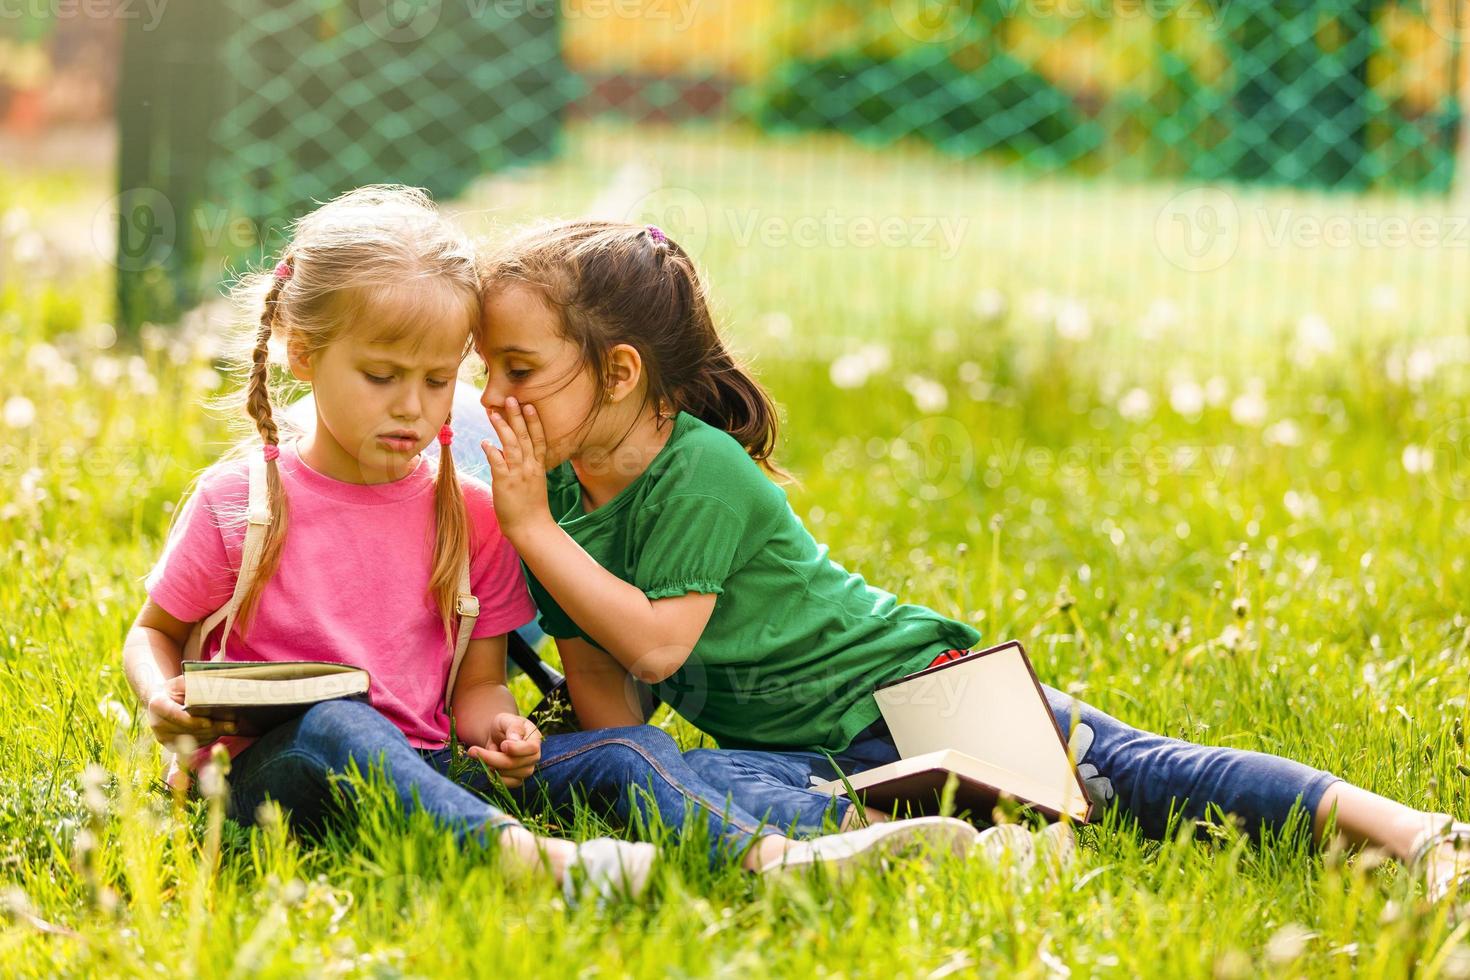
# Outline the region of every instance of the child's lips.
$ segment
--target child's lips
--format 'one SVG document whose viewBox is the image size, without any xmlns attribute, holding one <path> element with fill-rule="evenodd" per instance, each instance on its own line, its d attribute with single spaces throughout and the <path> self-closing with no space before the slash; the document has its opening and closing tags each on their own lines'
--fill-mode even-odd
<svg viewBox="0 0 1470 980">
<path fill-rule="evenodd" d="M 412 452 L 416 450 L 419 440 L 416 434 L 410 433 L 397 432 L 378 435 L 378 441 L 393 451 Z"/>
</svg>

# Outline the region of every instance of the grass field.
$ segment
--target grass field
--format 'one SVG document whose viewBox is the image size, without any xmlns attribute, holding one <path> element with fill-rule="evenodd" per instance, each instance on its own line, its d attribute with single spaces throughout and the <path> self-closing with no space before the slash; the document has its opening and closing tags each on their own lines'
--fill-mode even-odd
<svg viewBox="0 0 1470 980">
<path fill-rule="evenodd" d="M 733 130 L 674 132 L 583 127 L 551 167 L 478 184 L 456 207 L 477 232 L 532 216 L 593 211 L 659 221 L 700 255 L 731 335 L 782 404 L 792 503 L 839 560 L 900 595 L 1027 644 L 1042 678 L 1138 726 L 1194 740 L 1286 754 L 1416 806 L 1470 814 L 1470 753 L 1466 752 L 1470 499 L 1466 247 L 1451 215 L 1434 203 L 1037 181 L 900 149 L 878 153 L 818 138 L 770 144 Z M 1081 831 L 1082 857 L 1059 881 L 961 861 L 874 873 L 841 890 L 821 882 L 778 888 L 733 870 L 710 874 L 698 841 L 668 849 L 651 896 L 639 905 L 567 910 L 548 883 L 503 880 L 423 825 L 368 804 L 359 826 L 312 848 L 279 829 L 242 833 L 203 801 L 179 805 L 149 791 L 158 760 L 123 682 L 117 655 L 179 494 L 228 437 L 201 404 L 221 383 L 203 324 L 120 339 L 106 326 L 109 271 L 84 228 L 110 191 L 105 171 L 13 172 L 0 179 L 0 403 L 0 889 L 0 971 L 12 976 L 91 972 L 126 975 L 843 975 L 1470 976 L 1470 929 L 1426 908 L 1394 864 L 1278 843 L 1256 849 L 1223 823 L 1204 839 L 1148 842 L 1114 818 Z M 1432 230 L 1419 244 L 1384 244 L 1394 221 Z M 700 737 L 676 718 L 658 718 L 689 746 Z M 590 813 L 557 833 L 597 833 Z"/>
</svg>

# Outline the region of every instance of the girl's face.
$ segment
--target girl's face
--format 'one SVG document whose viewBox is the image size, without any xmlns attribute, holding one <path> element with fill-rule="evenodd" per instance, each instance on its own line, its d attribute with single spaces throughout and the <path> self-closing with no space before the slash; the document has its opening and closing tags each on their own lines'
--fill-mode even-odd
<svg viewBox="0 0 1470 980">
<path fill-rule="evenodd" d="M 503 413 L 507 396 L 534 405 L 546 435 L 549 469 L 595 444 L 597 425 L 588 426 L 587 419 L 601 403 L 591 371 L 584 365 L 581 349 L 561 336 L 556 316 L 532 289 L 514 286 L 496 292 L 483 303 L 480 353 L 486 364 L 487 378 L 482 403 L 486 409 Z"/>
<path fill-rule="evenodd" d="M 317 428 L 302 444 L 302 454 L 313 468 L 343 482 L 377 483 L 400 479 L 414 469 L 417 455 L 434 443 L 451 410 L 455 381 L 469 332 L 462 316 L 444 319 L 426 329 L 411 331 L 401 339 L 385 342 L 347 334 L 308 356 L 289 355 L 293 374 L 312 385 L 317 415 Z"/>
</svg>

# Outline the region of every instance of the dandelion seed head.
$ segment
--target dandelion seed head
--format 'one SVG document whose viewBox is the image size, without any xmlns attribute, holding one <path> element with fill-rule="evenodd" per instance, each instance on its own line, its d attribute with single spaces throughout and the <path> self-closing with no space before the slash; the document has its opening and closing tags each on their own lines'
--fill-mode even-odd
<svg viewBox="0 0 1470 980">
<path fill-rule="evenodd" d="M 933 379 L 917 375 L 910 375 L 905 379 L 904 387 L 913 399 L 917 409 L 924 413 L 935 413 L 944 411 L 949 403 L 949 394 L 944 385 Z"/>
<path fill-rule="evenodd" d="M 1186 378 L 1175 382 L 1170 388 L 1169 403 L 1174 412 L 1185 418 L 1196 419 L 1202 414 L 1206 403 L 1206 394 L 1204 389 L 1191 378 Z"/>
<path fill-rule="evenodd" d="M 1266 960 L 1273 965 L 1281 966 L 1291 963 L 1303 955 L 1309 942 L 1317 935 L 1298 923 L 1289 923 L 1279 928 L 1268 941 L 1265 951 Z"/>
<path fill-rule="evenodd" d="M 1065 339 L 1076 341 L 1083 341 L 1091 337 L 1093 330 L 1093 320 L 1090 312 L 1084 304 L 1074 299 L 1067 299 L 1061 303 L 1056 312 L 1055 321 L 1055 328 L 1059 336 Z"/>
<path fill-rule="evenodd" d="M 1246 392 L 1238 396 L 1232 401 L 1230 410 L 1232 419 L 1239 425 L 1250 427 L 1257 427 L 1263 424 L 1267 418 L 1268 408 L 1264 393 L 1264 385 L 1256 380 Z"/>
<path fill-rule="evenodd" d="M 17 430 L 30 428 L 35 422 L 37 415 L 34 403 L 28 398 L 22 395 L 13 395 L 6 400 L 0 413 L 3 417 L 4 423 L 8 428 Z"/>
<path fill-rule="evenodd" d="M 1146 420 L 1150 417 L 1153 407 L 1153 401 L 1148 392 L 1139 387 L 1134 387 L 1124 394 L 1118 403 L 1118 412 L 1125 419 L 1131 422 L 1141 422 Z"/>
<path fill-rule="evenodd" d="M 998 289 L 992 288 L 981 289 L 972 300 L 972 311 L 980 319 L 984 321 L 996 321 L 1003 317 L 1007 310 L 1007 302 L 1005 294 Z"/>
<path fill-rule="evenodd" d="M 1372 309 L 1380 313 L 1388 313 L 1396 311 L 1399 307 L 1399 293 L 1396 287 L 1390 284 L 1381 283 L 1372 287 L 1369 293 L 1369 303 Z"/>
<path fill-rule="evenodd" d="M 1406 472 L 1412 475 L 1417 475 L 1430 472 L 1434 465 L 1434 453 L 1430 448 L 1413 444 L 1404 446 L 1401 456 L 1401 463 Z"/>
</svg>

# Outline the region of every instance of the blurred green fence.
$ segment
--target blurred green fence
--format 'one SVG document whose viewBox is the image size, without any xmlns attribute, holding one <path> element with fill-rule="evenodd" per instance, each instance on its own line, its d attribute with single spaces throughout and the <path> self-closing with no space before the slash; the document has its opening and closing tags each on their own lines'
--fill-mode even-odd
<svg viewBox="0 0 1470 980">
<path fill-rule="evenodd" d="M 403 180 L 451 196 L 479 174 L 548 157 L 567 116 L 616 115 L 636 123 L 718 118 L 751 122 L 771 134 L 832 129 L 867 143 L 919 142 L 956 156 L 1005 162 L 1024 170 L 1133 178 L 1266 183 L 1351 191 L 1385 189 L 1442 195 L 1455 184 L 1466 65 L 1457 27 L 1464 0 L 1277 0 L 695 0 L 682 21 L 654 15 L 675 9 L 665 0 L 629 0 L 618 15 L 591 17 L 587 0 L 197 0 L 149 34 L 129 33 L 118 110 L 122 134 L 119 248 L 123 323 L 167 314 L 199 293 L 199 255 L 219 248 L 220 229 L 241 216 L 258 234 L 243 251 L 270 254 L 272 229 L 318 200 L 368 180 Z M 172 207 L 171 223 L 152 211 Z"/>
<path fill-rule="evenodd" d="M 281 247 L 288 222 L 341 190 L 371 182 L 401 182 L 426 187 L 439 198 L 458 195 L 474 177 L 514 164 L 544 159 L 554 150 L 569 83 L 560 56 L 556 19 L 504 4 L 436 4 L 431 8 L 389 0 L 197 0 L 160 19 L 157 30 L 129 30 L 119 90 L 119 304 L 121 321 L 131 325 L 172 316 L 214 285 L 203 271 L 202 257 L 257 258 Z M 432 23 L 416 15 L 432 9 Z"/>
<path fill-rule="evenodd" d="M 769 130 L 833 128 L 874 143 L 914 137 L 961 156 L 996 154 L 1032 169 L 1280 183 L 1345 190 L 1386 185 L 1442 193 L 1452 182 L 1460 111 L 1455 84 L 1461 54 L 1449 20 L 1441 20 L 1432 5 L 1335 0 L 1038 0 L 989 0 L 945 4 L 898 1 L 888 6 L 806 0 L 803 15 L 823 30 L 800 32 L 791 43 L 793 54 L 753 91 L 746 107 Z"/>
</svg>

